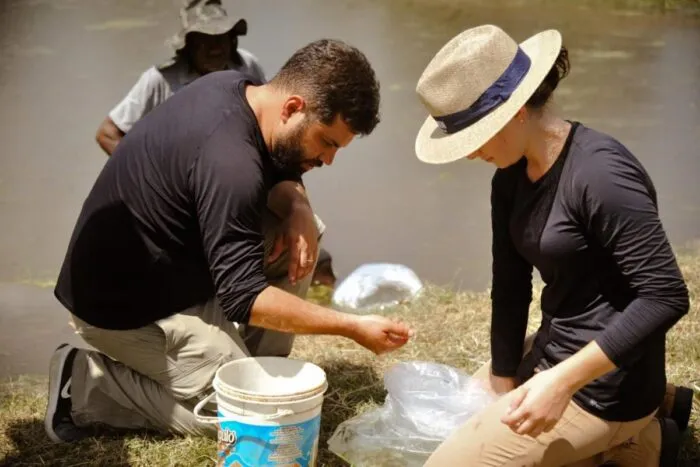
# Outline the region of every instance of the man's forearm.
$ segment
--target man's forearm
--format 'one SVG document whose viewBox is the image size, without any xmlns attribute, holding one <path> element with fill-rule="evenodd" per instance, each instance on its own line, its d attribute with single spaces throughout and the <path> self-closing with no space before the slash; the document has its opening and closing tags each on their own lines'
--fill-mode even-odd
<svg viewBox="0 0 700 467">
<path fill-rule="evenodd" d="M 273 286 L 269 286 L 260 293 L 255 300 L 250 315 L 249 324 L 255 326 L 283 332 L 298 334 L 328 334 L 352 338 L 355 332 L 356 316 L 315 305 Z"/>
<path fill-rule="evenodd" d="M 268 208 L 279 217 L 283 219 L 287 218 L 295 207 L 306 207 L 310 208 L 310 204 L 304 187 L 301 183 L 294 181 L 283 181 L 276 184 L 270 191 L 268 195 Z"/>
</svg>

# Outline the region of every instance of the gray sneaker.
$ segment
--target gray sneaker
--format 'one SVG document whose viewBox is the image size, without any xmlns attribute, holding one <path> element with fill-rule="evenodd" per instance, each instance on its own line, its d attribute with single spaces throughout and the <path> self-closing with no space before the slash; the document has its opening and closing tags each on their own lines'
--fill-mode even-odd
<svg viewBox="0 0 700 467">
<path fill-rule="evenodd" d="M 75 425 L 71 416 L 72 405 L 71 396 L 72 369 L 74 360 L 78 349 L 67 344 L 62 344 L 55 351 L 51 359 L 49 374 L 49 397 L 45 419 L 45 430 L 50 439 L 56 443 L 77 441 L 87 436 L 85 431 Z"/>
</svg>

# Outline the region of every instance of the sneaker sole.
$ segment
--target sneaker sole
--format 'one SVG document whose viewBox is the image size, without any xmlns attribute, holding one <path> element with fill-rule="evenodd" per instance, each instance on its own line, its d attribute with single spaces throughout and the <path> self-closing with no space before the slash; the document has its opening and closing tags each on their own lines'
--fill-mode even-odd
<svg viewBox="0 0 700 467">
<path fill-rule="evenodd" d="M 62 373 L 68 356 L 73 347 L 67 344 L 63 344 L 56 349 L 51 359 L 49 371 L 49 398 L 45 418 L 45 430 L 49 438 L 55 443 L 61 443 L 65 442 L 55 433 L 53 426 L 53 419 L 55 415 L 58 403 L 59 394 L 61 390 L 60 386 Z"/>
</svg>

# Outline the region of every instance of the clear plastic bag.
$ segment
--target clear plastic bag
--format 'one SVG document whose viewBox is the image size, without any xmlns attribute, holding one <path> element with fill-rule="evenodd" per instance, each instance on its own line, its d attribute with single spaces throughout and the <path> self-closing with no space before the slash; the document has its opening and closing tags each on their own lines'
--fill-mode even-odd
<svg viewBox="0 0 700 467">
<path fill-rule="evenodd" d="M 435 363 L 415 361 L 396 364 L 387 371 L 384 380 L 388 394 L 383 406 L 341 423 L 329 441 L 329 450 L 356 467 L 382 466 L 387 467 L 421 467 L 437 446 L 449 436 L 451 432 L 493 401 L 493 397 L 484 390 L 480 383 L 455 368 Z"/>
<path fill-rule="evenodd" d="M 360 266 L 347 277 L 335 290 L 332 299 L 333 304 L 337 308 L 349 311 L 362 312 L 389 307 L 411 300 L 417 296 L 423 288 L 423 284 L 414 272 L 409 268 L 400 264 L 382 263 L 372 263 Z"/>
</svg>

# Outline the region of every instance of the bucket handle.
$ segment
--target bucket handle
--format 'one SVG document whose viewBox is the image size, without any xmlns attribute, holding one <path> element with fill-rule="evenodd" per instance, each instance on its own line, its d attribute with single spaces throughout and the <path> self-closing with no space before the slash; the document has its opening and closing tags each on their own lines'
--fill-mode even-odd
<svg viewBox="0 0 700 467">
<path fill-rule="evenodd" d="M 218 423 L 218 416 L 207 416 L 201 415 L 201 411 L 204 406 L 214 397 L 216 393 L 214 392 L 204 398 L 196 404 L 193 410 L 193 414 L 198 422 L 208 424 L 214 424 Z"/>
<path fill-rule="evenodd" d="M 201 412 L 204 406 L 211 401 L 216 394 L 217 393 L 213 392 L 197 403 L 193 410 L 193 414 L 198 422 L 208 424 L 218 424 L 220 420 L 218 416 L 209 416 L 201 415 Z M 294 411 L 287 409 L 278 409 L 274 414 L 260 415 L 255 416 L 256 419 L 268 421 L 279 419 L 294 414 Z"/>
</svg>

